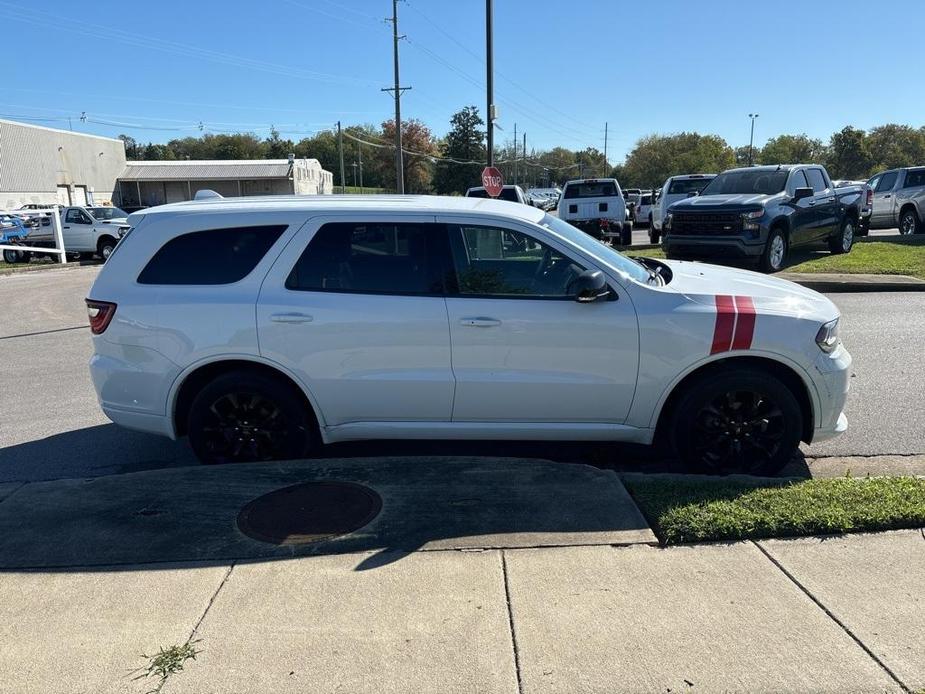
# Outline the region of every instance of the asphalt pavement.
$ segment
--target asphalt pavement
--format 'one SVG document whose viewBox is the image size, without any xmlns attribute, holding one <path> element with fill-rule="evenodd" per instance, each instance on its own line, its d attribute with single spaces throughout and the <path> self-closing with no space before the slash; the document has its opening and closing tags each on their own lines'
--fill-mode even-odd
<svg viewBox="0 0 925 694">
<path fill-rule="evenodd" d="M 86 366 L 92 350 L 83 301 L 99 267 L 77 267 L 0 276 L 0 305 L 7 307 L 0 322 L 0 361 L 3 373 L 0 400 L 0 482 L 48 480 L 71 477 L 89 477 L 197 464 L 187 444 L 127 430 L 111 425 L 99 409 Z M 903 293 L 831 294 L 843 314 L 842 336 L 856 362 L 847 409 L 850 425 L 846 434 L 830 442 L 804 447 L 807 456 L 833 456 L 925 453 L 925 419 L 921 395 L 925 390 L 925 361 L 920 350 L 925 329 L 925 294 Z M 640 451 L 618 447 L 539 443 L 373 442 L 330 446 L 322 455 L 340 457 L 363 455 L 483 455 L 546 458 L 633 467 Z"/>
</svg>

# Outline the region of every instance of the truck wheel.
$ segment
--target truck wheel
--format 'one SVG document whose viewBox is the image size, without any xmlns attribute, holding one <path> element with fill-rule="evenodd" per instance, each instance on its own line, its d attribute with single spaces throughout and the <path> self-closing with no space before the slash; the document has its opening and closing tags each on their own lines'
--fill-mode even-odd
<svg viewBox="0 0 925 694">
<path fill-rule="evenodd" d="M 621 241 L 621 246 L 628 247 L 632 245 L 632 224 L 625 224 L 622 228 L 620 237 Z"/>
<path fill-rule="evenodd" d="M 830 253 L 837 254 L 849 253 L 853 246 L 855 235 L 855 224 L 853 219 L 847 218 L 842 222 L 839 232 L 828 239 Z"/>
<path fill-rule="evenodd" d="M 98 247 L 98 255 L 106 262 L 114 250 L 117 242 L 112 237 L 104 237 L 99 240 Z"/>
<path fill-rule="evenodd" d="M 900 233 L 904 235 L 908 235 L 920 233 L 919 225 L 919 221 L 914 209 L 908 208 L 901 214 L 899 226 Z"/>
<path fill-rule="evenodd" d="M 5 263 L 11 264 L 15 264 L 21 262 L 24 254 L 21 251 L 8 249 L 3 249 L 3 259 Z"/>
<path fill-rule="evenodd" d="M 650 225 L 650 229 L 648 233 L 649 239 L 651 244 L 658 244 L 660 236 L 659 232 Z"/>
<path fill-rule="evenodd" d="M 779 228 L 775 228 L 770 231 L 768 240 L 759 262 L 761 270 L 766 273 L 771 273 L 779 271 L 784 265 L 788 249 L 788 244 L 784 232 Z"/>
<path fill-rule="evenodd" d="M 666 433 L 670 433 L 674 450 L 690 472 L 706 474 L 735 474 L 773 475 L 789 462 L 797 448 L 802 434 L 802 419 L 800 405 L 788 387 L 770 374 L 753 368 L 734 367 L 721 371 L 706 372 L 688 386 L 674 406 Z"/>
</svg>

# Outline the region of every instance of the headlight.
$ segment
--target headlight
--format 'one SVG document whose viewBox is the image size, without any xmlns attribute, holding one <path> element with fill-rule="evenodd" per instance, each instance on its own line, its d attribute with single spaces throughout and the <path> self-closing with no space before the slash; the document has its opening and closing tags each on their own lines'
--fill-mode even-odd
<svg viewBox="0 0 925 694">
<path fill-rule="evenodd" d="M 743 229 L 753 231 L 760 230 L 760 224 L 755 220 L 757 220 L 764 216 L 764 209 L 760 209 L 742 214 L 743 225 Z"/>
<path fill-rule="evenodd" d="M 837 318 L 822 325 L 817 333 L 815 340 L 820 349 L 826 353 L 830 353 L 834 351 L 839 343 L 838 324 L 839 320 Z"/>
</svg>

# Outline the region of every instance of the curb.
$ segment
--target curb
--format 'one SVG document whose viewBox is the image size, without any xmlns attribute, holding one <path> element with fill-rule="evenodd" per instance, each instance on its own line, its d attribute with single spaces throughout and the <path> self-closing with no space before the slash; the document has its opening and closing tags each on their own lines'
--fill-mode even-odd
<svg viewBox="0 0 925 694">
<path fill-rule="evenodd" d="M 888 275 L 881 278 L 875 275 L 852 276 L 848 274 L 826 275 L 819 273 L 818 277 L 811 273 L 797 273 L 779 272 L 773 276 L 791 281 L 807 288 L 820 292 L 839 292 L 850 293 L 873 292 L 925 292 L 925 282 L 912 277 L 901 275 Z"/>
</svg>

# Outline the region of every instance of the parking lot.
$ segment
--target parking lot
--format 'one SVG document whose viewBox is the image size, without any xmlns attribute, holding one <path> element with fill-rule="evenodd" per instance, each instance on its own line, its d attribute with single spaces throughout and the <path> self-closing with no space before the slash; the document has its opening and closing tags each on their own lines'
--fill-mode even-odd
<svg viewBox="0 0 925 694">
<path fill-rule="evenodd" d="M 119 428 L 109 423 L 98 407 L 86 366 L 92 350 L 83 301 L 99 268 L 87 266 L 0 276 L 0 302 L 7 307 L 18 305 L 28 296 L 30 311 L 8 312 L 0 328 L 0 352 L 4 365 L 4 386 L 0 391 L 0 410 L 5 414 L 0 429 L 0 482 L 96 476 L 197 464 L 185 440 L 176 442 Z M 806 456 L 861 456 L 925 453 L 925 441 L 921 436 L 925 423 L 920 397 L 925 387 L 918 337 L 925 331 L 925 293 L 862 293 L 830 295 L 843 313 L 843 337 L 854 358 L 854 376 L 847 408 L 849 431 L 832 441 L 804 447 Z M 451 455 L 501 455 L 587 462 L 626 469 L 659 465 L 635 447 L 581 444 L 444 442 L 366 442 L 328 446 L 322 455 L 339 457 L 404 454 Z"/>
</svg>

